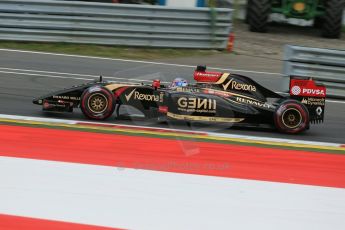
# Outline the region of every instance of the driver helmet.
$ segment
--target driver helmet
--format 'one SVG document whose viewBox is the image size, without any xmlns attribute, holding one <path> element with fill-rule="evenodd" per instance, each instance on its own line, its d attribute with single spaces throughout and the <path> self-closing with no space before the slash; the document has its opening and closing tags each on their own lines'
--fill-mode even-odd
<svg viewBox="0 0 345 230">
<path fill-rule="evenodd" d="M 182 78 L 176 78 L 172 81 L 171 86 L 172 87 L 184 87 L 188 85 L 188 84 L 187 80 L 186 80 Z"/>
</svg>

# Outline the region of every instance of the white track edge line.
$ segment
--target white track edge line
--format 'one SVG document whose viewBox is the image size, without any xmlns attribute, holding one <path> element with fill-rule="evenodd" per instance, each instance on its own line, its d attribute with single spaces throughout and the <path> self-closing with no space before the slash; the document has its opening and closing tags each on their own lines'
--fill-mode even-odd
<svg viewBox="0 0 345 230">
<path fill-rule="evenodd" d="M 45 55 L 62 56 L 71 57 L 84 58 L 93 59 L 106 60 L 117 61 L 126 62 L 139 63 L 157 65 L 173 66 L 180 67 L 195 68 L 196 66 L 180 64 L 158 62 L 139 60 L 122 59 L 118 58 L 97 57 L 93 56 L 75 55 L 71 54 L 53 53 L 46 52 L 32 51 L 21 50 L 9 49 L 0 49 L 0 51 L 15 52 L 28 53 Z M 270 72 L 245 70 L 237 69 L 226 68 L 212 67 L 208 67 L 209 69 L 222 70 L 238 72 L 254 73 L 261 74 L 273 75 L 284 76 L 283 74 Z"/>
<path fill-rule="evenodd" d="M 0 67 L 0 73 L 15 74 L 21 75 L 38 76 L 44 77 L 68 79 L 85 80 L 95 80 L 100 77 L 98 75 L 81 74 L 71 73 L 56 72 L 48 71 L 35 70 L 25 69 L 18 69 L 10 68 Z M 127 80 L 139 82 L 152 82 L 152 80 L 144 79 L 127 78 L 119 77 L 112 77 L 103 75 L 101 76 L 105 79 L 120 80 Z M 92 79 L 88 78 L 68 77 L 69 74 L 71 76 L 92 77 L 94 77 Z M 48 74 L 58 74 L 56 75 L 46 75 Z M 169 82 L 164 82 L 164 81 L 161 83 L 171 83 Z M 59 76 L 61 75 L 67 75 L 67 76 Z"/>
</svg>

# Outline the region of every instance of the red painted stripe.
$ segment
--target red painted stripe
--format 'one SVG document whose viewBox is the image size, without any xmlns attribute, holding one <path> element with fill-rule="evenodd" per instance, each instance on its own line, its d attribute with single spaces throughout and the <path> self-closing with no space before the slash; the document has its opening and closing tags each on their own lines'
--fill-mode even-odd
<svg viewBox="0 0 345 230">
<path fill-rule="evenodd" d="M 65 222 L 40 219 L 24 217 L 0 214 L 0 229 L 3 230 L 114 230 L 119 228 L 112 228 L 97 226 L 81 224 Z"/>
<path fill-rule="evenodd" d="M 135 168 L 143 168 L 153 170 L 206 175 L 260 180 L 315 185 L 345 188 L 345 156 L 336 154 L 315 153 L 292 150 L 286 150 L 203 142 L 197 142 L 145 137 L 95 133 L 65 130 L 0 125 L 0 155 L 5 156 L 29 158 L 47 160 L 82 163 L 111 166 Z"/>
</svg>

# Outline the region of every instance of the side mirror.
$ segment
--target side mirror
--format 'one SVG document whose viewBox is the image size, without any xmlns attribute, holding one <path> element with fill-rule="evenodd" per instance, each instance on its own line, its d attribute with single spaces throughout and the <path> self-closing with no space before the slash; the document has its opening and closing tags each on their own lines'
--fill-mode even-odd
<svg viewBox="0 0 345 230">
<path fill-rule="evenodd" d="M 205 66 L 207 65 L 198 65 L 195 71 L 201 72 L 205 72 L 207 67 Z"/>
</svg>

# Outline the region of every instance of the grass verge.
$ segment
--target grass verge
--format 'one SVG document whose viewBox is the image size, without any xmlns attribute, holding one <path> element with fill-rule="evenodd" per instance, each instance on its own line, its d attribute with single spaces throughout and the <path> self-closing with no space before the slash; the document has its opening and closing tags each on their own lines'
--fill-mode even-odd
<svg viewBox="0 0 345 230">
<path fill-rule="evenodd" d="M 72 54 L 89 56 L 93 56 L 113 58 L 123 58 L 127 59 L 148 60 L 153 60 L 175 58 L 183 57 L 202 56 L 207 56 L 221 53 L 224 51 L 208 50 L 178 49 L 158 48 L 136 48 L 113 46 L 96 45 L 82 44 L 58 43 L 51 43 L 29 42 L 12 42 L 0 41 L 0 48 L 9 49 L 36 51 L 57 53 Z"/>
</svg>

